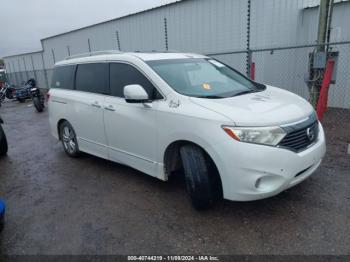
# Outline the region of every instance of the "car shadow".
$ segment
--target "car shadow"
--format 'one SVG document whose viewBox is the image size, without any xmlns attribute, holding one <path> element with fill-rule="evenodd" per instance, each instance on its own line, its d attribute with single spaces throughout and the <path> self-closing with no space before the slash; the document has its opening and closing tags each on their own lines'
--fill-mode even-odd
<svg viewBox="0 0 350 262">
<path fill-rule="evenodd" d="M 141 184 L 153 192 L 157 192 L 157 196 L 161 197 L 163 201 L 167 201 L 169 206 L 173 206 L 175 202 L 177 207 L 181 206 L 186 209 L 190 208 L 194 212 L 198 212 L 191 208 L 190 202 L 187 196 L 184 175 L 181 170 L 172 174 L 167 182 L 162 181 L 156 178 L 149 176 L 130 167 L 110 161 L 106 160 L 85 153 L 75 161 L 87 162 L 92 165 L 99 167 L 101 176 L 111 174 L 116 175 L 125 179 L 131 184 L 139 185 Z M 246 218 L 259 216 L 262 214 L 289 216 L 296 212 L 294 206 L 308 198 L 308 192 L 312 186 L 311 178 L 302 183 L 283 192 L 275 196 L 265 199 L 253 201 L 242 202 L 225 200 L 221 200 L 217 202 L 210 209 L 202 211 L 199 213 L 211 215 L 220 214 L 226 216 L 241 216 Z"/>
</svg>

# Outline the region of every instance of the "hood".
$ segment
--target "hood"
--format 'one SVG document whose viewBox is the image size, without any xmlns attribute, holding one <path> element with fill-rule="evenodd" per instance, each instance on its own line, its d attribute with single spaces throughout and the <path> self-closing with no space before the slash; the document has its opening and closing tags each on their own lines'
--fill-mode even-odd
<svg viewBox="0 0 350 262">
<path fill-rule="evenodd" d="M 266 90 L 256 93 L 247 94 L 235 97 L 220 99 L 207 99 L 190 97 L 190 100 L 196 104 L 225 116 L 232 120 L 237 126 L 272 126 L 291 123 L 294 122 L 299 121 L 311 115 L 314 111 L 313 107 L 304 99 L 288 91 L 278 88 L 270 86 L 267 86 Z"/>
</svg>

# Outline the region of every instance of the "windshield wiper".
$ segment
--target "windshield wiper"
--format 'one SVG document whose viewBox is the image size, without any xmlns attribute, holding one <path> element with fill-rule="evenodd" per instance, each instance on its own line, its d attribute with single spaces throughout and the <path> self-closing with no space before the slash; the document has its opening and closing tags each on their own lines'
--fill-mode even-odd
<svg viewBox="0 0 350 262">
<path fill-rule="evenodd" d="M 196 96 L 194 97 L 199 98 L 214 99 L 220 99 L 225 98 L 225 97 L 214 95 L 209 95 L 207 96 Z"/>
<path fill-rule="evenodd" d="M 245 90 L 247 91 L 242 91 L 237 93 L 232 96 L 233 97 L 242 95 L 246 94 L 259 92 L 263 90 Z"/>
</svg>

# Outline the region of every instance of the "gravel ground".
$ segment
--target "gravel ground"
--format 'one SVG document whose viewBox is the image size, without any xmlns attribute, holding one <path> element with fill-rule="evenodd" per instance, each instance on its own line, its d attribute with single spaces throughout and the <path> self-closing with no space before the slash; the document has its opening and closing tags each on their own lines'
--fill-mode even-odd
<svg viewBox="0 0 350 262">
<path fill-rule="evenodd" d="M 183 178 L 178 176 L 165 183 L 152 178 L 130 168 L 84 154 L 80 159 L 70 159 L 64 153 L 60 144 L 52 138 L 49 132 L 47 111 L 39 115 L 29 103 L 6 102 L 1 110 L 1 114 L 6 123 L 4 127 L 7 134 L 10 148 L 8 156 L 0 160 L 0 197 L 6 200 L 8 206 L 5 229 L 0 236 L 0 254 L 197 254 L 201 253 L 214 254 L 350 254 L 350 155 L 347 155 L 347 147 L 350 142 L 350 112 L 345 110 L 341 113 L 343 120 L 337 122 L 339 111 L 330 110 L 324 122 L 328 139 L 328 153 L 322 166 L 312 177 L 299 185 L 270 199 L 245 203 L 223 201 L 212 209 L 204 212 L 198 212 L 192 209 L 185 194 Z"/>
</svg>

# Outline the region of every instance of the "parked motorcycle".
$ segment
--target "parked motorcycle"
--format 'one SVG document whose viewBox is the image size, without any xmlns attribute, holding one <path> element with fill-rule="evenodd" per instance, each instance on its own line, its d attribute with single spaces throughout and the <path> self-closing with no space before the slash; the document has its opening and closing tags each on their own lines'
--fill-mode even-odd
<svg viewBox="0 0 350 262">
<path fill-rule="evenodd" d="M 6 137 L 3 129 L 1 125 L 2 123 L 3 125 L 3 121 L 0 115 L 0 157 L 6 155 L 8 150 L 8 146 Z M 4 226 L 5 208 L 5 204 L 0 198 L 0 232 L 1 232 Z"/>
<path fill-rule="evenodd" d="M 5 134 L 5 133 L 1 125 L 3 124 L 3 121 L 1 117 L 0 118 L 0 157 L 7 154 L 8 148 L 7 140 Z"/>
<path fill-rule="evenodd" d="M 14 87 L 9 85 L 8 83 L 4 83 L 0 88 L 0 108 L 1 106 L 1 105 L 5 99 L 5 98 L 9 99 L 13 99 L 14 97 L 15 88 Z"/>
<path fill-rule="evenodd" d="M 36 109 L 38 113 L 43 112 L 45 105 L 45 100 L 44 96 L 38 87 L 34 86 L 36 87 L 32 87 L 30 91 L 34 106 Z"/>
<path fill-rule="evenodd" d="M 18 101 L 22 103 L 24 103 L 26 99 L 32 98 L 31 97 L 31 89 L 35 87 L 36 87 L 36 80 L 32 78 L 31 78 L 21 87 L 16 89 L 15 96 Z"/>
</svg>

